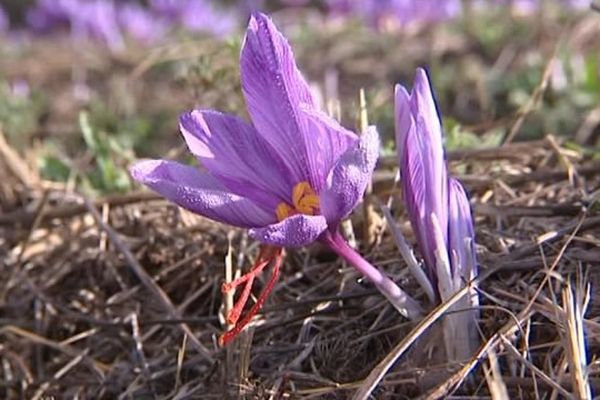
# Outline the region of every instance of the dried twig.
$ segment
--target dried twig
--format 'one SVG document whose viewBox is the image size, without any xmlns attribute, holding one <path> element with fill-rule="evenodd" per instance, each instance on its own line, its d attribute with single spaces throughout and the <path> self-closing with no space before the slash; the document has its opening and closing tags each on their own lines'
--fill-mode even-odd
<svg viewBox="0 0 600 400">
<path fill-rule="evenodd" d="M 104 223 L 100 214 L 92 202 L 84 196 L 83 200 L 90 213 L 94 218 L 99 227 L 106 232 L 111 242 L 124 256 L 128 264 L 139 279 L 153 294 L 160 302 L 171 317 L 177 319 L 182 318 L 166 294 L 154 281 L 146 272 L 119 237 L 118 235 L 108 224 Z M 186 323 L 181 323 L 180 326 L 184 333 L 189 336 L 194 348 L 208 360 L 212 362 L 213 358 L 211 353 L 195 336 L 189 327 Z"/>
</svg>

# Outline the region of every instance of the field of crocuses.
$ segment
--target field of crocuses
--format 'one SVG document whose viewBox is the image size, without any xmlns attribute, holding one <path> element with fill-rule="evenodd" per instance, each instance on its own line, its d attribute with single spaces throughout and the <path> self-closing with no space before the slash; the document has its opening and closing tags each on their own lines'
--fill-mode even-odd
<svg viewBox="0 0 600 400">
<path fill-rule="evenodd" d="M 1 0 L 0 11 L 0 399 L 442 399 L 463 398 L 522 399 L 590 399 L 600 395 L 600 67 L 600 3 L 590 0 Z"/>
</svg>

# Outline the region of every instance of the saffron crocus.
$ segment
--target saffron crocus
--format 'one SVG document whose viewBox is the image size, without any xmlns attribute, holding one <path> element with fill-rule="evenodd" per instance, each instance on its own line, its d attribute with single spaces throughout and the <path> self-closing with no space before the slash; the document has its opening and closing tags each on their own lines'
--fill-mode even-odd
<svg viewBox="0 0 600 400">
<path fill-rule="evenodd" d="M 303 246 L 319 240 L 344 258 L 374 284 L 403 315 L 412 318 L 420 314 L 420 307 L 392 281 L 364 259 L 346 243 L 338 231 L 339 222 L 350 214 L 362 197 L 369 182 L 378 157 L 379 137 L 373 126 L 359 137 L 319 110 L 307 83 L 297 68 L 290 45 L 267 16 L 257 13 L 251 16 L 241 53 L 241 84 L 252 123 L 215 111 L 198 109 L 182 114 L 180 121 L 180 130 L 190 150 L 205 170 L 165 160 L 151 160 L 138 162 L 130 169 L 133 177 L 182 207 L 211 219 L 239 227 L 249 228 L 250 237 L 275 248 Z M 275 259 L 277 266 L 280 253 L 265 248 L 254 269 L 264 269 L 269 259 Z M 243 278 L 232 285 L 247 284 L 241 297 L 248 298 L 249 287 L 256 273 Z M 235 315 L 228 315 L 229 322 L 238 322 L 240 306 L 236 305 Z M 247 321 L 247 316 L 230 332 L 237 333 Z M 226 335 L 221 342 L 227 342 L 233 335 Z"/>
<path fill-rule="evenodd" d="M 420 282 L 427 293 L 434 292 L 436 302 L 446 300 L 477 275 L 477 267 L 474 246 L 474 232 L 469 202 L 462 185 L 455 178 L 448 178 L 442 140 L 442 128 L 427 75 L 423 69 L 417 69 L 414 86 L 410 95 L 404 87 L 397 85 L 395 93 L 396 136 L 404 200 L 411 224 L 424 262 L 429 284 Z M 451 359 L 461 359 L 470 355 L 469 350 L 476 334 L 475 327 L 477 295 L 473 292 L 456 305 L 455 309 L 471 309 L 448 316 L 445 321 L 446 348 Z M 410 256 L 404 249 L 405 260 L 410 261 Z"/>
</svg>

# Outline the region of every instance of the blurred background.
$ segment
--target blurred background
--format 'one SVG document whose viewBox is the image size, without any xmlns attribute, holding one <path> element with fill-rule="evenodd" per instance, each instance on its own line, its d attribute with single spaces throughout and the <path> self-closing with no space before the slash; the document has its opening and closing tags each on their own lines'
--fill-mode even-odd
<svg viewBox="0 0 600 400">
<path fill-rule="evenodd" d="M 0 11 L 0 127 L 9 144 L 27 156 L 43 178 L 99 193 L 130 190 L 132 184 L 124 168 L 137 156 L 178 156 L 183 146 L 177 134 L 177 115 L 192 107 L 214 108 L 239 114 L 245 112 L 238 79 L 238 54 L 249 12 L 258 9 L 269 12 L 292 43 L 301 68 L 319 94 L 324 107 L 349 127 L 355 127 L 359 89 L 365 90 L 371 123 L 378 124 L 388 154 L 392 153 L 392 95 L 394 82 L 409 86 L 416 66 L 429 68 L 444 121 L 448 148 L 498 145 L 504 140 L 517 117 L 529 106 L 528 117 L 516 134 L 516 140 L 534 139 L 549 134 L 567 137 L 571 146 L 593 146 L 598 140 L 600 115 L 599 40 L 598 14 L 586 0 L 420 0 L 237 1 L 173 0 L 130 1 L 122 0 L 2 0 Z M 531 101 L 543 82 L 544 94 Z M 1 211 L 18 206 L 4 202 Z"/>
</svg>

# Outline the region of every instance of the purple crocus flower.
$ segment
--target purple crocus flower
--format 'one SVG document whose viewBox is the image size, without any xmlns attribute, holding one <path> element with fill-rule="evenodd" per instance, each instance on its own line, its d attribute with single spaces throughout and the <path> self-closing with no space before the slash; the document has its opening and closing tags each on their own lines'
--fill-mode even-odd
<svg viewBox="0 0 600 400">
<path fill-rule="evenodd" d="M 418 68 L 413 89 L 410 95 L 404 87 L 397 85 L 395 93 L 396 136 L 404 199 L 413 230 L 420 250 L 425 262 L 425 271 L 430 283 L 420 281 L 427 293 L 433 293 L 438 300 L 444 301 L 477 276 L 473 223 L 468 199 L 460 182 L 448 176 L 444 155 L 441 124 L 427 74 L 423 69 Z M 470 355 L 470 347 L 476 337 L 475 322 L 477 311 L 455 313 L 446 319 L 447 350 L 451 359 L 461 359 Z M 456 305 L 455 309 L 474 309 L 478 304 L 476 293 L 472 293 Z M 410 263 L 410 255 L 404 256 Z"/>
<path fill-rule="evenodd" d="M 0 6 L 0 32 L 3 32 L 9 29 L 9 19 L 7 14 L 3 7 Z"/>
<path fill-rule="evenodd" d="M 180 128 L 186 143 L 206 171 L 170 161 L 152 160 L 138 162 L 130 169 L 133 177 L 180 206 L 193 212 L 223 223 L 249 229 L 250 235 L 264 244 L 279 247 L 299 247 L 319 240 L 340 255 L 375 284 L 401 313 L 412 318 L 420 314 L 420 307 L 392 281 L 354 251 L 344 240 L 338 231 L 339 222 L 350 213 L 361 199 L 369 182 L 378 157 L 379 141 L 377 132 L 373 126 L 359 137 L 319 110 L 307 83 L 297 68 L 290 45 L 267 16 L 257 13 L 251 17 L 241 52 L 241 83 L 252 125 L 234 116 L 210 110 L 197 109 L 181 115 Z M 264 268 L 262 261 L 256 268 Z M 250 291 L 246 285 L 244 296 Z M 254 279 L 242 277 L 246 282 Z"/>
</svg>

